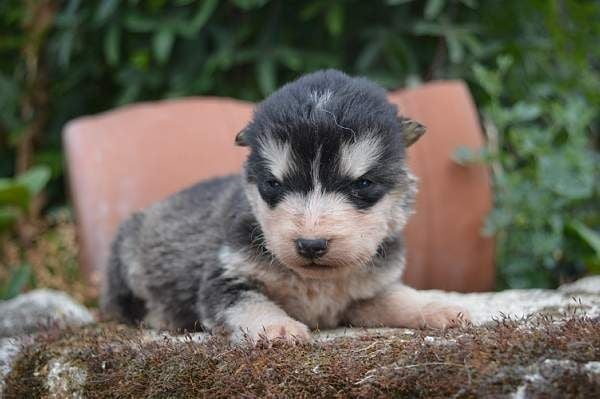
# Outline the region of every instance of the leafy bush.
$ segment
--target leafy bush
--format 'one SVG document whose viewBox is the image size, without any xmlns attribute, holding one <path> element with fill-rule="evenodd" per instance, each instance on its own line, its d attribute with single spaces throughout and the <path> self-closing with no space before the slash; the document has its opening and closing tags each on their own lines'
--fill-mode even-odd
<svg viewBox="0 0 600 399">
<path fill-rule="evenodd" d="M 39 166 L 31 169 L 26 173 L 17 177 L 12 179 L 0 178 L 0 239 L 28 213 L 32 207 L 33 202 L 48 182 L 51 173 L 47 167 Z M 12 298 L 21 292 L 22 288 L 26 286 L 32 275 L 31 270 L 31 265 L 27 262 L 19 259 L 18 266 L 12 268 L 8 277 L 3 285 L 0 285 L 0 300 Z"/>
<path fill-rule="evenodd" d="M 539 286 L 552 287 L 559 281 L 590 272 L 600 273 L 600 235 L 586 226 L 598 223 L 598 188 L 596 182 L 600 165 L 598 153 L 591 149 L 586 131 L 599 110 L 587 103 L 578 90 L 565 90 L 558 92 L 552 87 L 541 87 L 536 84 L 508 105 L 504 99 L 508 96 L 506 88 L 513 62 L 512 57 L 499 58 L 497 70 L 489 70 L 477 64 L 474 70 L 475 76 L 489 97 L 489 101 L 482 110 L 488 122 L 487 129 L 490 145 L 478 155 L 460 148 L 456 158 L 461 163 L 486 161 L 493 167 L 496 198 L 496 206 L 486 222 L 485 233 L 496 236 L 498 240 L 500 271 L 499 275 L 502 286 L 515 287 Z"/>
<path fill-rule="evenodd" d="M 31 169 L 26 173 L 18 176 L 12 179 L 4 178 L 0 178 L 0 234 L 2 234 L 16 223 L 19 217 L 30 209 L 32 202 L 45 186 L 49 180 L 50 172 L 48 168 L 43 166 L 38 166 Z"/>
<path fill-rule="evenodd" d="M 487 223 L 486 233 L 497 235 L 500 286 L 554 286 L 558 281 L 598 270 L 598 138 L 600 99 L 600 48 L 594 39 L 600 36 L 600 3 L 571 0 L 531 0 L 498 2 L 470 0 L 392 0 L 378 1 L 310 0 L 296 3 L 276 0 L 104 0 L 100 1 L 48 0 L 29 2 L 6 0 L 0 3 L 0 133 L 0 175 L 10 176 L 34 164 L 48 164 L 53 174 L 48 196 L 52 205 L 64 203 L 60 131 L 65 122 L 80 115 L 100 112 L 129 102 L 192 95 L 219 95 L 257 101 L 283 83 L 309 70 L 331 67 L 371 77 L 390 89 L 439 78 L 466 79 L 482 112 L 490 146 L 481 154 L 473 154 L 464 148 L 456 154 L 460 162 L 488 161 L 494 173 L 496 206 Z"/>
</svg>

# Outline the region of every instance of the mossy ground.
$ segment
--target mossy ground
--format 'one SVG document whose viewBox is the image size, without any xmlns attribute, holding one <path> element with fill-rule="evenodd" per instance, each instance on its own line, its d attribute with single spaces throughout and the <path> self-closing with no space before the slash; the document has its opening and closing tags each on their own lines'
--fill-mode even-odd
<svg viewBox="0 0 600 399">
<path fill-rule="evenodd" d="M 221 337 L 213 337 L 204 342 L 181 342 L 170 339 L 147 340 L 140 330 L 108 324 L 95 325 L 80 329 L 46 334 L 24 352 L 7 379 L 6 398 L 43 396 L 46 362 L 50 358 L 62 357 L 87 370 L 87 379 L 83 391 L 85 397 L 94 398 L 119 397 L 126 398 L 151 397 L 222 397 L 463 397 L 500 396 L 513 393 L 526 381 L 526 375 L 547 359 L 569 360 L 576 363 L 575 371 L 560 370 L 546 377 L 546 390 L 557 397 L 600 397 L 600 380 L 583 372 L 583 364 L 600 359 L 600 320 L 574 315 L 565 321 L 557 322 L 548 317 L 525 321 L 502 320 L 479 327 L 471 326 L 445 331 L 417 331 L 412 335 L 401 332 L 352 338 L 344 337 L 302 345 L 280 345 L 233 346 Z"/>
</svg>

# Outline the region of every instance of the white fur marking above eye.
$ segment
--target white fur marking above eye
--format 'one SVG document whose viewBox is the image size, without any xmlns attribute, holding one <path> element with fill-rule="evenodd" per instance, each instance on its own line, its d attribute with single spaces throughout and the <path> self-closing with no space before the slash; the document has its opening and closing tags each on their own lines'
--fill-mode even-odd
<svg viewBox="0 0 600 399">
<path fill-rule="evenodd" d="M 262 138 L 259 140 L 260 152 L 261 156 L 265 159 L 267 165 L 274 177 L 280 181 L 282 181 L 285 175 L 294 169 L 293 154 L 289 144 L 288 143 L 280 142 L 273 138 Z"/>
<path fill-rule="evenodd" d="M 380 140 L 372 134 L 370 134 L 356 142 L 348 143 L 344 143 L 340 149 L 340 156 L 339 167 L 341 173 L 349 176 L 354 179 L 360 178 L 363 175 L 377 162 L 383 151 Z"/>
<path fill-rule="evenodd" d="M 319 147 L 315 156 L 315 157 L 311 163 L 311 177 L 314 188 L 314 190 L 320 192 L 322 188 L 322 186 L 319 179 L 320 169 L 321 155 L 322 151 L 322 147 Z"/>
</svg>

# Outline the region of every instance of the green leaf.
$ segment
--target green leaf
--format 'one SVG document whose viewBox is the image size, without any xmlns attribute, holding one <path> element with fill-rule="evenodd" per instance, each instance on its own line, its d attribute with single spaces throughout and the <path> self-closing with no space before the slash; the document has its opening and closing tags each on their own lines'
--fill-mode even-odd
<svg viewBox="0 0 600 399">
<path fill-rule="evenodd" d="M 22 265 L 12 271 L 7 283 L 3 289 L 0 298 L 1 299 L 5 300 L 13 298 L 20 294 L 32 276 L 32 266 L 28 263 L 23 263 Z"/>
<path fill-rule="evenodd" d="M 467 147 L 462 145 L 457 147 L 452 156 L 452 160 L 461 165 L 466 166 L 482 162 L 484 159 L 485 154 L 480 151 L 474 151 Z"/>
<path fill-rule="evenodd" d="M 121 31 L 120 27 L 115 24 L 112 24 L 104 37 L 104 53 L 108 64 L 112 66 L 118 65 L 120 57 L 120 51 Z"/>
<path fill-rule="evenodd" d="M 155 57 L 159 64 L 164 64 L 169 58 L 172 48 L 175 37 L 173 31 L 169 29 L 162 29 L 154 34 L 153 39 L 153 48 Z"/>
<path fill-rule="evenodd" d="M 590 197 L 593 193 L 595 181 L 594 167 L 593 160 L 586 156 L 586 153 L 580 153 L 575 149 L 571 148 L 568 150 L 557 151 L 539 157 L 538 174 L 541 185 L 567 199 L 574 200 Z"/>
<path fill-rule="evenodd" d="M 0 234 L 8 230 L 15 224 L 18 219 L 20 213 L 17 209 L 9 207 L 0 207 Z"/>
<path fill-rule="evenodd" d="M 334 36 L 338 36 L 342 33 L 343 29 L 344 15 L 344 10 L 341 5 L 342 4 L 337 3 L 330 7 L 326 15 L 326 22 L 329 33 Z"/>
<path fill-rule="evenodd" d="M 571 96 L 561 101 L 560 105 L 557 104 L 552 110 L 557 114 L 557 121 L 569 131 L 574 132 L 580 131 L 586 129 L 592 122 L 598 113 L 598 110 L 586 103 L 586 101 L 578 96 Z"/>
<path fill-rule="evenodd" d="M 96 23 L 102 23 L 104 22 L 115 13 L 120 3 L 120 0 L 102 0 L 99 5 L 96 11 L 95 17 Z"/>
<path fill-rule="evenodd" d="M 479 64 L 476 64 L 472 67 L 474 76 L 477 82 L 485 91 L 489 95 L 494 98 L 499 96 L 502 90 L 502 86 L 499 75 L 494 71 L 490 70 Z"/>
<path fill-rule="evenodd" d="M 496 61 L 498 68 L 498 72 L 500 75 L 504 75 L 511 67 L 514 63 L 514 59 L 511 55 L 503 54 L 504 55 L 499 55 L 496 60 Z"/>
<path fill-rule="evenodd" d="M 425 21 L 417 21 L 414 25 L 412 31 L 417 35 L 444 36 L 447 32 L 447 28 L 443 26 L 438 23 L 429 22 Z"/>
<path fill-rule="evenodd" d="M 439 16 L 444 7 L 445 3 L 445 0 L 429 0 L 426 5 L 425 10 L 425 18 L 429 20 L 435 19 L 438 15 Z"/>
<path fill-rule="evenodd" d="M 277 59 L 280 63 L 284 65 L 291 70 L 295 71 L 299 71 L 303 65 L 303 61 L 300 53 L 295 50 L 291 48 L 285 47 L 280 47 L 275 50 L 275 52 Z"/>
<path fill-rule="evenodd" d="M 50 170 L 51 176 L 61 176 L 64 172 L 64 166 L 65 160 L 62 151 L 54 147 L 49 147 L 46 149 L 39 149 L 35 155 L 33 160 L 34 164 L 47 166 Z"/>
<path fill-rule="evenodd" d="M 256 69 L 258 85 L 263 95 L 266 96 L 273 92 L 275 90 L 276 84 L 275 65 L 272 59 L 267 58 L 259 62 Z"/>
<path fill-rule="evenodd" d="M 59 65 L 64 68 L 69 67 L 74 46 L 75 42 L 75 30 L 64 30 L 59 36 L 57 40 L 57 57 Z"/>
<path fill-rule="evenodd" d="M 568 223 L 568 227 L 572 229 L 596 254 L 597 257 L 600 257 L 600 234 L 586 226 L 586 225 L 577 220 L 573 220 Z"/>
<path fill-rule="evenodd" d="M 32 196 L 27 186 L 14 180 L 8 179 L 0 179 L 0 205 L 17 206 L 24 210 L 27 210 Z"/>
<path fill-rule="evenodd" d="M 178 29 L 180 33 L 187 37 L 191 37 L 199 32 L 202 28 L 208 21 L 213 14 L 215 10 L 219 3 L 219 0 L 205 0 L 200 5 L 196 14 L 192 19 L 190 23 L 186 26 L 182 26 Z"/>
<path fill-rule="evenodd" d="M 132 65 L 136 68 L 140 70 L 145 71 L 149 68 L 150 62 L 150 53 L 145 49 L 138 49 L 131 54 L 129 59 Z M 125 90 L 129 90 L 129 87 L 131 87 L 131 83 L 125 86 Z M 134 84 L 139 85 L 139 83 L 137 82 Z"/>
<path fill-rule="evenodd" d="M 541 107 L 536 104 L 527 103 L 522 101 L 518 101 L 510 110 L 510 114 L 513 121 L 523 122 L 527 122 L 533 120 L 537 118 L 541 115 L 542 111 Z"/>
<path fill-rule="evenodd" d="M 356 67 L 358 71 L 363 71 L 367 70 L 371 66 L 372 66 L 380 53 L 384 45 L 384 40 L 373 40 L 361 51 L 356 59 Z"/>
<path fill-rule="evenodd" d="M 20 102 L 21 93 L 20 82 L 16 80 L 13 76 L 5 75 L 0 71 L 0 98 L 0 108 L 3 112 L 0 112 L 0 124 L 2 124 L 5 130 L 13 132 L 23 129 L 24 122 L 20 116 Z"/>
<path fill-rule="evenodd" d="M 25 186 L 29 191 L 31 197 L 33 197 L 41 192 L 47 184 L 50 179 L 51 175 L 50 167 L 45 166 L 41 165 L 33 167 L 23 174 L 17 177 L 16 180 L 19 183 Z"/>
<path fill-rule="evenodd" d="M 448 51 L 449 57 L 452 63 L 457 64 L 462 63 L 464 56 L 464 51 L 463 46 L 459 39 L 458 35 L 451 31 L 446 35 L 446 40 L 448 47 Z"/>
</svg>

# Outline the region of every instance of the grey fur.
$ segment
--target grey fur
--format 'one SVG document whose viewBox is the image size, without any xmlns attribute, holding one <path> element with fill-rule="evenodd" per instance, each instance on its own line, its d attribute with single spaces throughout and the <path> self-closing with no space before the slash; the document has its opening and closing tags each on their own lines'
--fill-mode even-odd
<svg viewBox="0 0 600 399">
<path fill-rule="evenodd" d="M 159 325 L 166 328 L 191 330 L 199 327 L 199 321 L 211 325 L 216 324 L 217 316 L 227 304 L 234 302 L 246 287 L 236 283 L 229 284 L 220 275 L 220 269 L 217 264 L 217 254 L 226 237 L 232 237 L 227 227 L 240 222 L 242 215 L 250 212 L 243 195 L 239 176 L 231 176 L 198 184 L 152 206 L 123 223 L 114 242 L 107 275 L 107 283 L 103 292 L 103 310 L 123 321 L 141 321 L 148 313 L 160 319 Z M 145 302 L 143 314 L 138 311 L 140 301 Z"/>
<path fill-rule="evenodd" d="M 145 321 L 155 327 L 174 329 L 224 329 L 235 334 L 235 329 L 248 330 L 247 322 L 236 323 L 252 305 L 284 310 L 290 317 L 311 327 L 329 327 L 353 321 L 345 312 L 355 304 L 376 297 L 399 279 L 404 265 L 404 248 L 397 228 L 383 238 L 369 260 L 357 265 L 338 283 L 335 277 L 320 279 L 308 278 L 284 263 L 272 251 L 263 231 L 264 223 L 256 213 L 256 205 L 249 199 L 257 185 L 264 184 L 268 171 L 260 154 L 260 136 L 292 144 L 296 176 L 286 175 L 283 185 L 289 192 L 305 193 L 315 189 L 309 172 L 302 174 L 316 152 L 324 152 L 318 179 L 322 179 L 323 192 L 337 193 L 344 198 L 354 198 L 354 185 L 330 177 L 336 161 L 335 151 L 341 145 L 359 140 L 361 133 L 377 125 L 386 148 L 369 178 L 382 183 L 377 186 L 384 198 L 396 192 L 394 207 L 399 207 L 401 219 L 408 216 L 415 192 L 415 185 L 405 166 L 401 122 L 394 107 L 388 103 L 382 90 L 364 79 L 351 78 L 337 71 L 323 71 L 306 76 L 284 87 L 259 106 L 249 127 L 237 137 L 238 144 L 251 146 L 251 154 L 242 174 L 199 183 L 134 215 L 122 225 L 114 241 L 102 295 L 102 308 L 107 314 L 127 322 Z M 355 199 L 356 215 L 368 214 L 383 199 Z M 315 140 L 294 141 L 311 126 L 316 126 L 316 147 L 310 147 Z M 269 209 L 276 210 L 281 200 L 287 198 L 285 193 L 270 199 Z M 317 108 L 305 112 L 312 98 L 318 100 Z M 246 309 L 238 317 L 231 317 L 235 309 Z M 318 98 L 315 94 L 316 89 L 328 92 Z M 369 115 L 359 116 L 364 109 Z M 318 295 L 320 300 L 307 299 Z M 290 126 L 300 129 L 298 134 Z"/>
</svg>

